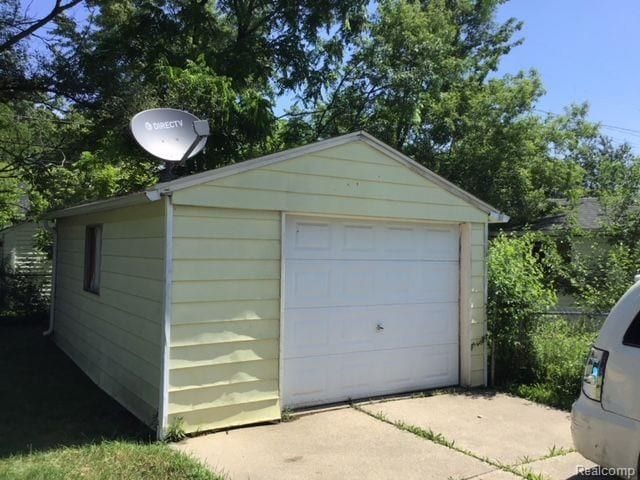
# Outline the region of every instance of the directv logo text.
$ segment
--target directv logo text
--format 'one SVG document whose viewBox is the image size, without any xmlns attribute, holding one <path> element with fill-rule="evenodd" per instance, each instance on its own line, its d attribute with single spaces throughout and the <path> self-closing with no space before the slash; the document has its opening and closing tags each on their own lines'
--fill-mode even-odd
<svg viewBox="0 0 640 480">
<path fill-rule="evenodd" d="M 175 121 L 157 122 L 145 122 L 145 128 L 150 131 L 153 130 L 158 130 L 178 128 L 183 126 L 183 120 L 173 120 Z"/>
</svg>

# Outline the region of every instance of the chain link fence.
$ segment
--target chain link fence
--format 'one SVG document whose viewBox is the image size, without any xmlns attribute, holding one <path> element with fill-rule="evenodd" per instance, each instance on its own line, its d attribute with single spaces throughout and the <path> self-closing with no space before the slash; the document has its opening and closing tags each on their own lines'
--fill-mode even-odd
<svg viewBox="0 0 640 480">
<path fill-rule="evenodd" d="M 541 312 L 539 313 L 542 317 L 551 320 L 563 318 L 571 324 L 581 329 L 589 331 L 599 331 L 604 323 L 609 313 L 610 312 L 588 312 L 576 310 L 551 310 L 553 311 Z"/>
</svg>

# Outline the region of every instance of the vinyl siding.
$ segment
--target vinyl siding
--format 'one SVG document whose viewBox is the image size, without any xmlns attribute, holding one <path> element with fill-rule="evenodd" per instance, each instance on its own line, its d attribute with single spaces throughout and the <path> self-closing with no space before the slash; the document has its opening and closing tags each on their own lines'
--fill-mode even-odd
<svg viewBox="0 0 640 480">
<path fill-rule="evenodd" d="M 44 223 L 26 222 L 0 231 L 0 259 L 6 262 L 8 267 L 18 273 L 29 276 L 42 285 L 42 289 L 47 295 L 50 291 L 51 271 L 51 262 L 46 253 L 36 249 L 35 246 L 36 236 L 44 227 Z"/>
<path fill-rule="evenodd" d="M 483 336 L 484 308 L 484 234 L 486 214 L 363 142 L 353 142 L 174 192 L 173 288 L 169 386 L 169 423 L 180 417 L 188 431 L 214 429 L 281 418 L 278 388 L 279 363 L 281 212 L 458 223 L 472 222 L 471 247 L 472 273 L 472 338 L 476 340 Z M 477 346 L 471 353 L 472 383 L 476 385 L 484 383 L 483 346 Z"/>
<path fill-rule="evenodd" d="M 473 224 L 471 231 L 471 339 L 472 346 L 471 355 L 471 386 L 477 386 L 484 385 L 485 381 L 485 356 L 486 340 L 484 337 L 486 317 L 485 313 L 486 309 L 486 295 L 485 291 L 486 287 L 485 250 L 485 233 L 486 224 Z"/>
<path fill-rule="evenodd" d="M 174 206 L 172 318 L 169 384 L 169 424 L 180 416 L 187 431 L 213 429 L 280 418 L 278 379 L 280 271 L 280 213 L 271 211 L 242 210 L 202 207 Z"/>
<path fill-rule="evenodd" d="M 483 223 L 488 219 L 486 214 L 363 142 L 353 142 L 347 144 L 223 178 L 175 192 L 173 198 L 174 205 L 187 205 L 326 214 L 454 222 L 476 222 Z"/>
<path fill-rule="evenodd" d="M 58 234 L 54 338 L 57 343 L 92 380 L 147 424 L 153 424 L 157 417 L 161 371 L 161 344 L 164 291 L 164 208 L 161 201 L 151 204 L 106 212 L 60 219 L 57 223 Z M 83 291 L 84 238 L 86 225 L 102 224 L 102 258 L 99 295 Z"/>
</svg>

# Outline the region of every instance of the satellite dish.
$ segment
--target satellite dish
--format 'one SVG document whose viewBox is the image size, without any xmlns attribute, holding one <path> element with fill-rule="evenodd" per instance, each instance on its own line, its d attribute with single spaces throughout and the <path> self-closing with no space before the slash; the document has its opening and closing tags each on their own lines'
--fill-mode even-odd
<svg viewBox="0 0 640 480">
<path fill-rule="evenodd" d="M 151 154 L 166 161 L 177 162 L 193 157 L 204 148 L 209 134 L 209 126 L 207 120 L 199 120 L 196 116 L 184 111 L 168 108 L 157 108 L 140 112 L 131 119 L 130 125 L 131 131 L 135 139 L 142 148 Z"/>
</svg>

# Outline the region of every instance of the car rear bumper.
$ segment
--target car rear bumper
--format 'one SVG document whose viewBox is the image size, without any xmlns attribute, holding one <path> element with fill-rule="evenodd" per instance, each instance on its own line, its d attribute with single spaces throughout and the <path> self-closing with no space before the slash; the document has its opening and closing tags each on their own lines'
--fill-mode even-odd
<svg viewBox="0 0 640 480">
<path fill-rule="evenodd" d="M 573 405 L 571 416 L 571 431 L 574 444 L 578 452 L 586 458 L 603 467 L 617 470 L 617 475 L 628 478 L 635 478 L 640 448 L 640 431 L 637 421 L 603 410 L 600 403 L 591 400 L 582 395 Z"/>
</svg>

